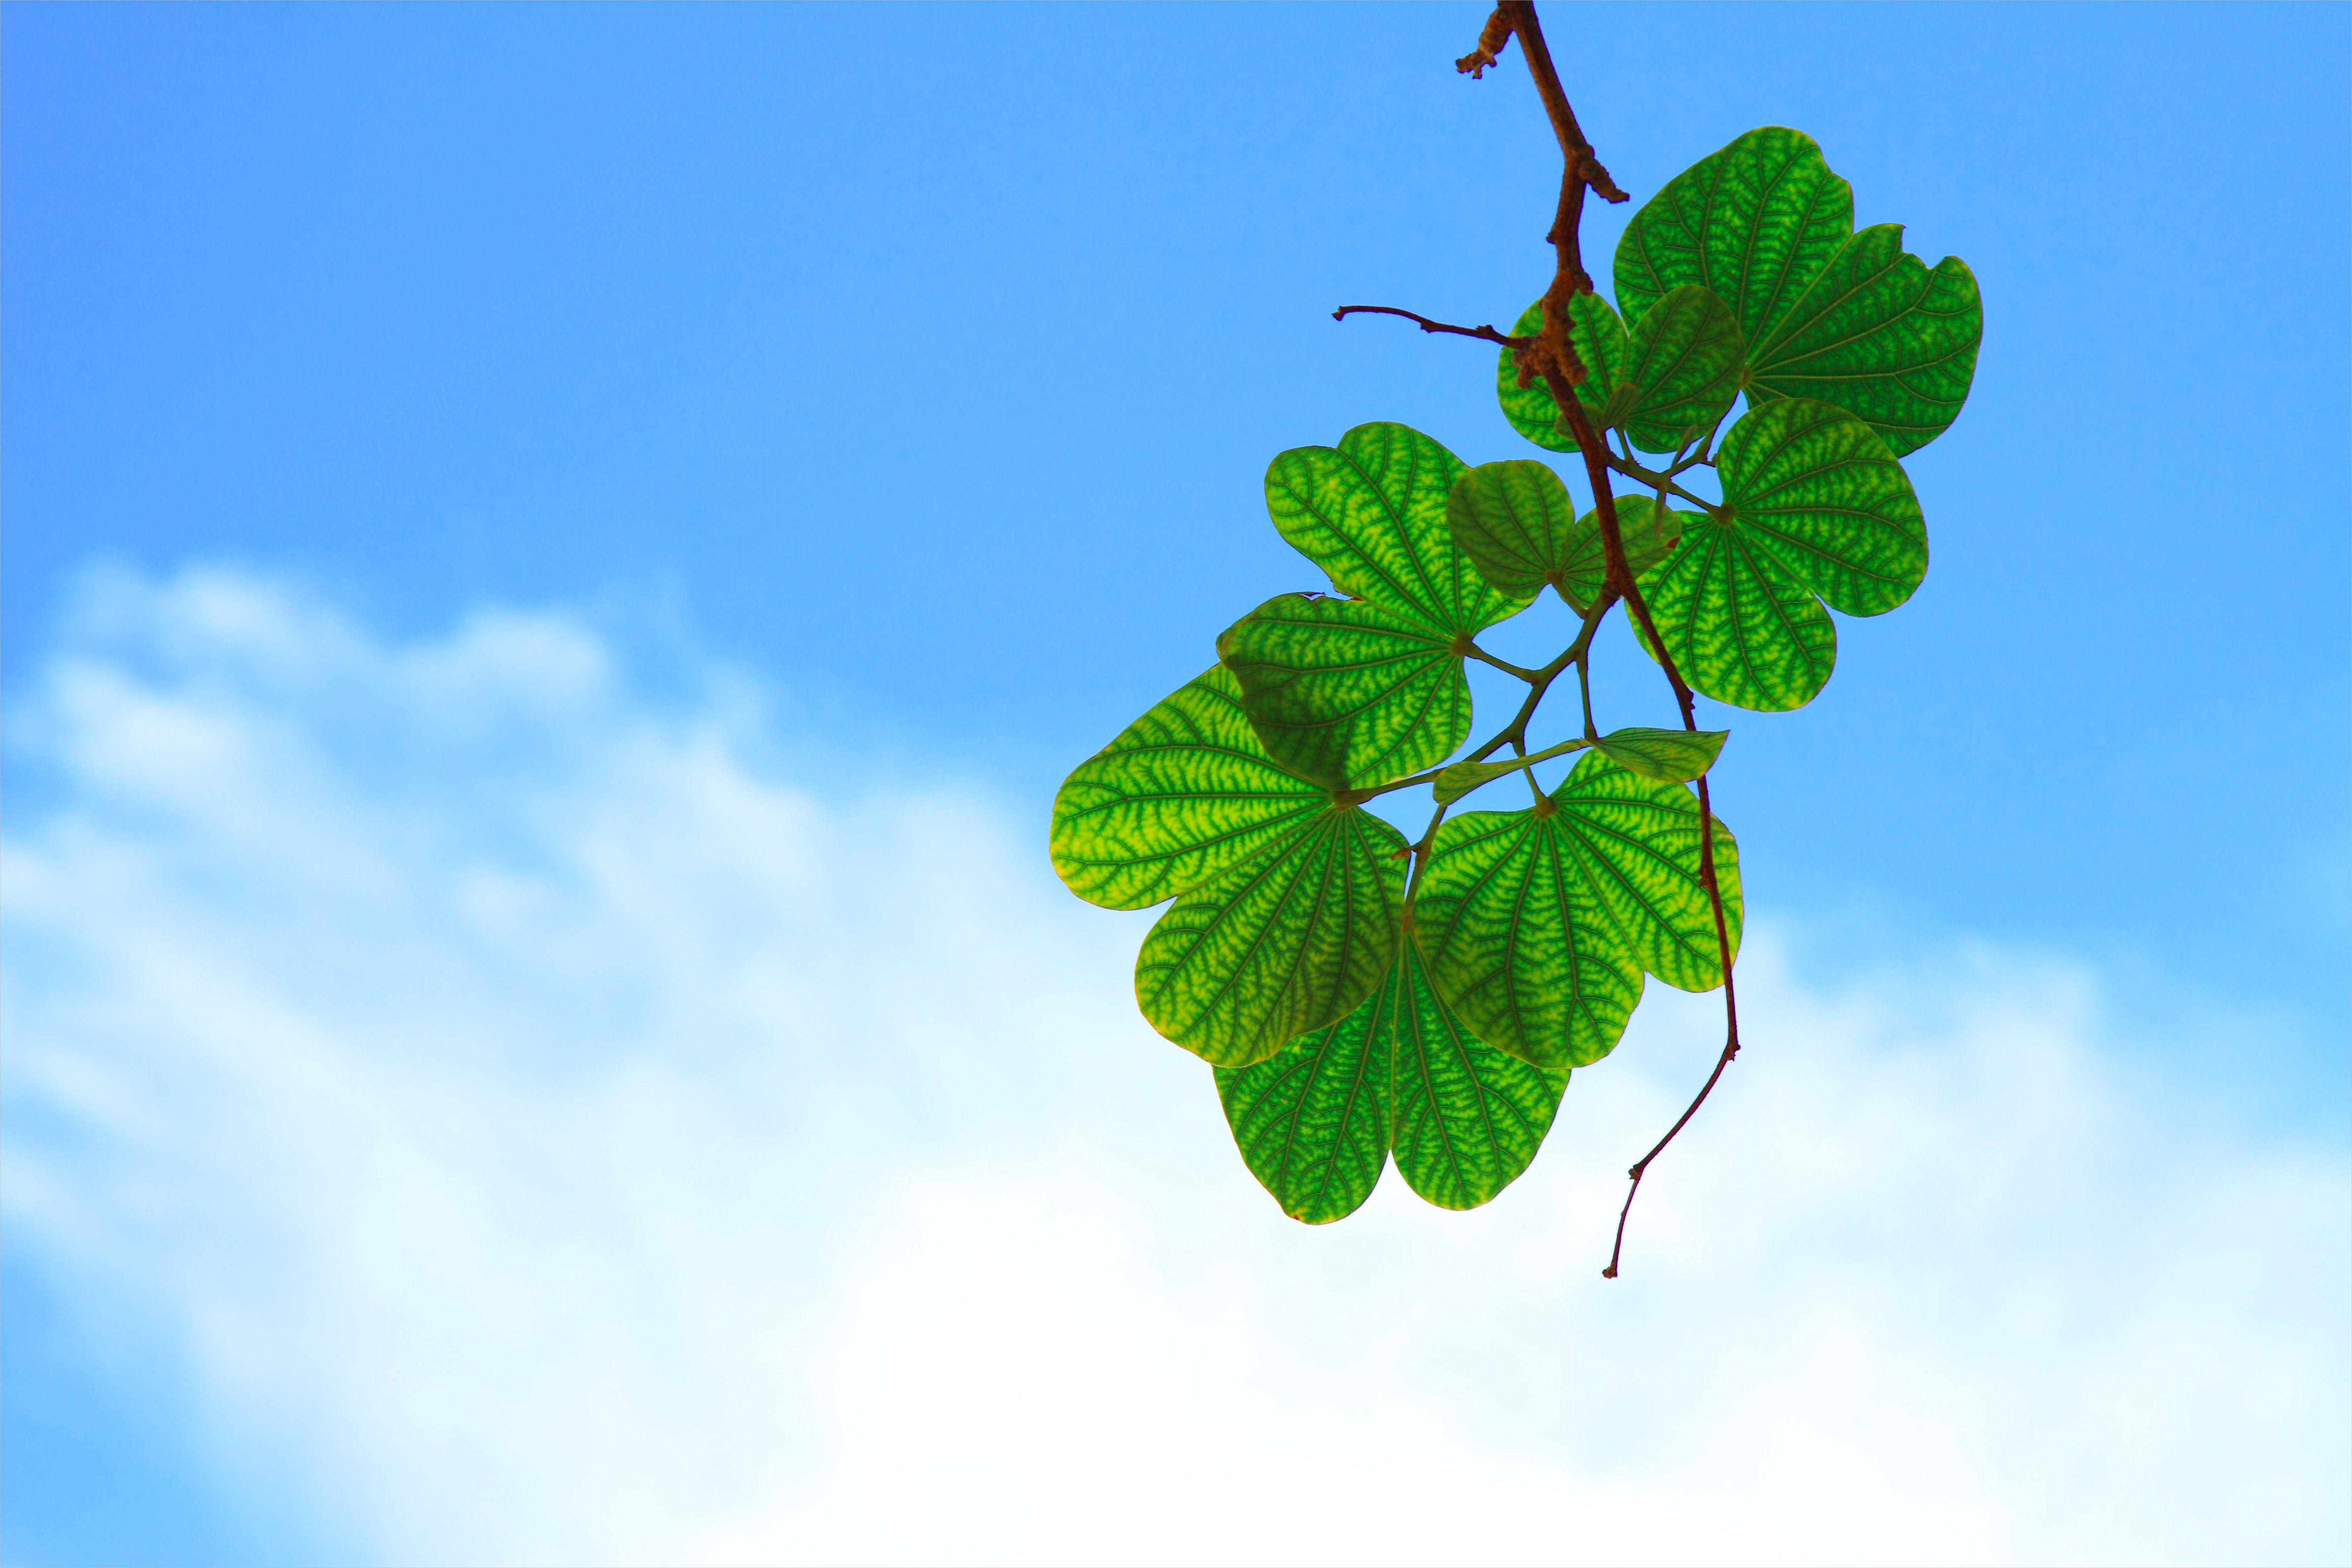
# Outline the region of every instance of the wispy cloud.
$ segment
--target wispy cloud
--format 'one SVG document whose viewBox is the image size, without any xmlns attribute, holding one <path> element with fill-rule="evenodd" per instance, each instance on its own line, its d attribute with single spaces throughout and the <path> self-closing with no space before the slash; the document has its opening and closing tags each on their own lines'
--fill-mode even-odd
<svg viewBox="0 0 2352 1568">
<path fill-rule="evenodd" d="M 98 575 L 16 715 L 16 759 L 47 781 L 6 841 L 8 1226 L 69 1300 L 131 1304 L 164 1324 L 205 1396 L 214 1443 L 394 1561 L 2330 1561 L 2347 1552 L 2347 1171 L 2340 1152 L 2255 1143 L 2202 1112 L 2196 1084 L 2141 1085 L 2105 1030 L 2097 977 L 2075 963 L 1958 944 L 1824 989 L 1792 974 L 1787 931 L 1761 921 L 1742 970 L 1754 1043 L 1704 1121 L 1645 1190 L 1623 1281 L 1596 1278 L 1626 1163 L 1664 1123 L 1713 1051 L 1707 1001 L 1655 995 L 1617 1059 L 1576 1078 L 1549 1149 L 1501 1201 L 1469 1216 L 1425 1209 L 1392 1178 L 1356 1219 L 1312 1231 L 1282 1218 L 1234 1157 L 1205 1069 L 1135 1019 L 1125 969 L 1143 924 L 1076 905 L 1043 870 L 1042 829 L 982 795 L 758 761 L 789 752 L 749 705 L 647 697 L 611 642 L 572 616 L 483 612 L 437 640 L 389 641 L 283 584 L 200 570 L 166 581 Z"/>
</svg>

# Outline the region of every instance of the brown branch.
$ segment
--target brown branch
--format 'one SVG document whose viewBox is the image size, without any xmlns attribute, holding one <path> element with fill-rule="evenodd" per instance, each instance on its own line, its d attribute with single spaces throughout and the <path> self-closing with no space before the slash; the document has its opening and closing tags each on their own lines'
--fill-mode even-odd
<svg viewBox="0 0 2352 1568">
<path fill-rule="evenodd" d="M 1544 324 L 1535 342 L 1515 352 L 1521 386 L 1541 377 L 1574 434 L 1592 489 L 1603 542 L 1607 587 L 1626 601 L 1672 686 L 1686 731 L 1696 730 L 1694 694 L 1676 667 L 1627 563 L 1601 437 L 1575 388 L 1588 374 L 1570 337 L 1569 310 L 1576 296 L 1595 290 L 1581 260 L 1580 229 L 1584 195 L 1589 188 L 1612 203 L 1628 199 L 1598 160 L 1565 95 L 1531 0 L 1502 0 L 1484 27 L 1478 51 L 1456 66 L 1475 75 L 1517 35 L 1563 155 L 1563 174 L 1557 213 L 1548 239 L 1555 248 L 1555 277 L 1543 300 Z M 1697 781 L 1702 832 L 1700 870 L 1717 928 L 1727 1011 L 1727 1044 L 1700 1093 L 1661 1141 L 1628 1172 L 1632 1179 L 1605 1278 L 1617 1277 L 1626 1218 L 1646 1169 L 1695 1114 L 1739 1049 L 1732 957 L 1721 889 L 1716 872 L 1711 799 L 1704 774 Z"/>
<path fill-rule="evenodd" d="M 1466 72 L 1475 79 L 1482 79 L 1484 69 L 1497 63 L 1499 54 L 1508 42 L 1513 31 L 1514 24 L 1507 6 L 1498 6 L 1483 26 L 1477 47 L 1472 54 L 1457 59 L 1455 65 L 1456 72 Z"/>
<path fill-rule="evenodd" d="M 1584 193 L 1590 187 L 1612 203 L 1628 199 L 1596 158 L 1560 86 L 1532 0 L 1502 0 L 1482 31 L 1479 49 L 1456 66 L 1476 76 L 1514 33 L 1519 37 L 1540 97 L 1563 153 L 1563 174 L 1558 209 L 1548 240 L 1556 247 L 1556 278 L 1543 299 L 1545 323 L 1535 342 L 1516 352 L 1522 386 L 1541 375 L 1549 385 L 1555 376 L 1571 387 L 1585 381 L 1588 373 L 1570 338 L 1568 310 L 1575 296 L 1594 291 L 1592 279 L 1581 262 L 1579 233 Z"/>
<path fill-rule="evenodd" d="M 1627 1217 L 1646 1170 L 1696 1112 L 1739 1050 L 1732 958 L 1723 902 L 1715 868 L 1713 822 L 1707 782 L 1703 773 L 1697 781 L 1702 823 L 1701 873 L 1710 897 L 1724 978 L 1728 1038 L 1711 1073 L 1695 1099 L 1660 1141 L 1628 1171 L 1632 1182 L 1618 1220 L 1610 1262 L 1603 1271 L 1603 1278 L 1617 1278 Z"/>
<path fill-rule="evenodd" d="M 1408 310 L 1392 307 L 1342 306 L 1332 312 L 1334 321 L 1342 321 L 1351 313 L 1384 313 L 1402 317 L 1418 323 L 1424 332 L 1456 334 L 1494 342 L 1517 349 L 1535 342 L 1532 338 L 1513 336 L 1502 333 L 1489 324 L 1470 328 L 1438 322 Z"/>
</svg>

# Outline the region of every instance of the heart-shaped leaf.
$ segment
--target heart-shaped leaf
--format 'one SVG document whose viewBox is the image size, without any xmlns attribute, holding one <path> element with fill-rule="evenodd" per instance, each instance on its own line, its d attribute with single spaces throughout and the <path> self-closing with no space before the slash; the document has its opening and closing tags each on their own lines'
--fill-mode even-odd
<svg viewBox="0 0 2352 1568">
<path fill-rule="evenodd" d="M 1402 964 L 1392 964 L 1384 982 L 1356 1010 L 1339 1021 L 1293 1040 L 1266 1059 L 1248 1067 L 1216 1068 L 1217 1092 L 1244 1162 L 1287 1215 L 1307 1224 L 1327 1224 L 1350 1214 L 1370 1195 L 1386 1164 L 1391 1117 L 1389 1098 L 1396 1011 L 1412 1004 L 1402 994 Z"/>
<path fill-rule="evenodd" d="M 1375 994 L 1345 1019 L 1292 1042 L 1269 1059 L 1248 1068 L 1217 1069 L 1218 1092 L 1245 1163 L 1288 1215 L 1307 1223 L 1328 1223 L 1352 1212 L 1370 1194 L 1392 1146 L 1400 1170 L 1416 1193 L 1438 1206 L 1465 1210 L 1490 1200 L 1530 1163 L 1556 1114 L 1569 1074 L 1533 1068 L 1477 1040 L 1433 991 L 1415 945 L 1408 941 Z"/>
<path fill-rule="evenodd" d="M 1055 795 L 1049 842 L 1055 868 L 1075 894 L 1113 909 L 1141 909 L 1184 892 L 1289 835 L 1332 804 L 1328 792 L 1273 763 L 1243 711 L 1238 680 L 1222 666 L 1213 668 L 1164 700 L 1072 773 Z"/>
<path fill-rule="evenodd" d="M 1722 984 L 1721 949 L 1701 870 L 1701 814 L 1697 798 L 1682 784 L 1662 782 L 1621 765 L 1609 754 L 1598 750 L 1580 762 L 1550 799 L 1558 806 L 1557 830 L 1574 846 L 1573 861 L 1587 887 L 1612 916 L 1630 952 L 1644 971 L 1683 990 L 1706 991 Z M 1719 819 L 1712 824 L 1714 862 L 1731 949 L 1737 954 L 1743 919 L 1737 843 Z"/>
<path fill-rule="evenodd" d="M 1876 615 L 1903 603 L 1924 578 L 1928 554 L 1924 521 L 1903 468 L 1871 428 L 1846 412 L 1811 399 L 1784 398 L 1750 409 L 1727 435 L 1717 460 L 1727 504 L 1686 527 L 1677 552 L 1641 578 L 1643 595 L 1678 669 L 1693 687 L 1720 700 L 1760 710 L 1784 710 L 1810 702 L 1828 679 L 1835 658 L 1835 632 L 1819 600 L 1853 615 Z"/>
<path fill-rule="evenodd" d="M 1332 805 L 1208 883 L 1182 894 L 1146 937 L 1137 959 L 1136 989 L 1143 1015 L 1162 1035 L 1219 1066 L 1243 1067 L 1265 1058 L 1295 1037 L 1342 1018 L 1374 990 L 1394 956 L 1404 883 L 1404 839 L 1392 826 L 1356 807 Z"/>
<path fill-rule="evenodd" d="M 1770 342 L 1755 347 L 1750 356 L 1749 394 L 1752 405 L 1778 396 L 1814 398 L 1843 408 L 1867 422 L 1898 458 L 1931 441 L 1952 423 L 1969 394 L 1982 332 L 1981 305 L 1975 279 L 1963 260 L 1947 256 L 1932 269 L 1901 247 L 1902 226 L 1888 224 L 1866 227 L 1852 237 L 1780 321 Z"/>
<path fill-rule="evenodd" d="M 1570 339 L 1587 369 L 1587 378 L 1576 391 L 1596 429 L 1603 428 L 1612 394 L 1622 384 L 1627 334 L 1616 310 L 1594 293 L 1576 296 L 1570 304 Z M 1501 349 L 1497 371 L 1497 395 L 1507 419 L 1527 438 L 1553 451 L 1572 452 L 1579 448 L 1570 429 L 1562 425 L 1560 408 L 1540 377 L 1521 387 L 1513 349 Z M 1539 333 L 1545 321 L 1540 300 L 1522 313 L 1511 335 L 1527 338 Z"/>
<path fill-rule="evenodd" d="M 1508 813 L 1479 812 L 1451 818 L 1442 826 L 1414 904 L 1413 925 L 1423 939 L 1435 986 L 1481 1039 L 1538 1067 L 1554 1068 L 1585 1066 L 1612 1050 L 1642 992 L 1642 971 L 1607 907 L 1576 865 L 1580 840 L 1564 829 L 1558 808 L 1547 801 L 1537 808 Z"/>
<path fill-rule="evenodd" d="M 1680 674 L 1694 689 L 1719 700 L 1753 710 L 1776 711 L 1801 707 L 1821 690 L 1835 664 L 1835 628 L 1816 597 L 1756 537 L 1726 519 L 1696 518 L 1687 526 L 1675 553 L 1640 578 L 1643 597 Z M 1637 617 L 1633 623 L 1637 637 L 1654 658 L 1657 656 Z"/>
<path fill-rule="evenodd" d="M 1488 1202 L 1528 1167 L 1550 1127 L 1569 1079 L 1567 1070 L 1538 1068 L 1480 1040 L 1435 992 L 1415 942 L 1406 943 L 1396 971 L 1406 1005 L 1395 1008 L 1389 1101 L 1391 1118 L 1391 1142 L 1400 1172 L 1416 1193 L 1433 1205 L 1458 1211 Z"/>
<path fill-rule="evenodd" d="M 1472 722 L 1472 696 L 1452 637 L 1417 616 L 1401 615 L 1371 602 L 1290 595 L 1273 599 L 1221 635 L 1218 652 L 1240 682 L 1245 710 L 1266 750 L 1284 766 L 1334 791 L 1375 785 L 1433 766 L 1460 747 Z"/>
<path fill-rule="evenodd" d="M 1454 485 L 1448 500 L 1448 521 L 1455 543 L 1471 560 L 1488 584 L 1515 598 L 1533 598 L 1548 581 L 1557 587 L 1564 582 L 1579 539 L 1575 505 L 1564 484 L 1550 468 L 1536 460 L 1517 459 L 1483 464 L 1466 470 Z"/>
<path fill-rule="evenodd" d="M 1339 592 L 1423 620 L 1450 635 L 1471 634 L 1523 608 L 1526 602 L 1491 588 L 1454 542 L 1447 521 L 1447 494 L 1465 466 L 1436 441 L 1402 425 L 1374 422 L 1349 430 L 1337 447 L 1297 447 L 1279 455 L 1268 469 L 1265 485 L 1269 513 L 1286 540 L 1324 569 Z"/>
<path fill-rule="evenodd" d="M 1851 187 L 1831 171 L 1812 139 L 1790 128 L 1766 127 L 1747 132 L 1669 181 L 1629 222 L 1615 253 L 1612 270 L 1617 302 L 1629 318 L 1637 321 L 1677 286 L 1703 284 L 1727 304 L 1747 344 L 1762 343 L 1853 231 Z"/>
<path fill-rule="evenodd" d="M 1648 778 L 1667 783 L 1685 783 L 1703 775 L 1713 764 L 1728 732 L 1626 727 L 1611 732 L 1592 743 L 1593 748 L 1617 763 Z"/>
<path fill-rule="evenodd" d="M 1826 403 L 1787 397 L 1749 410 L 1726 437 L 1717 459 L 1726 503 L 1740 528 L 1766 543 L 1781 563 L 1832 607 L 1859 616 L 1879 614 L 1901 605 L 1924 579 L 1928 557 L 1924 519 L 1907 477 L 1883 441 L 1861 420 Z"/>
<path fill-rule="evenodd" d="M 1704 285 L 1684 284 L 1672 289 L 1635 321 L 1629 333 L 1622 376 L 1638 391 L 1622 423 L 1632 443 L 1644 451 L 1671 453 L 1696 443 L 1722 419 L 1740 390 L 1745 348 L 1738 323 L 1725 302 Z"/>
</svg>

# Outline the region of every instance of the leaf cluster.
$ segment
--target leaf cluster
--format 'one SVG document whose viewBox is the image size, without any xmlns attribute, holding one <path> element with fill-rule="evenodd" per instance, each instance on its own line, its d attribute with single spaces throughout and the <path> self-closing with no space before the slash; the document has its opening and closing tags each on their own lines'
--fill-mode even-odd
<svg viewBox="0 0 2352 1568">
<path fill-rule="evenodd" d="M 1629 593 L 1657 634 L 1636 634 L 1696 690 L 1750 710 L 1792 710 L 1820 693 L 1835 662 L 1833 611 L 1872 616 L 1907 600 L 1927 568 L 1925 521 L 1899 458 L 1947 429 L 1968 393 L 1982 325 L 1973 277 L 1956 258 L 1929 268 L 1901 250 L 1899 226 L 1853 229 L 1851 191 L 1800 132 L 1752 131 L 1674 179 L 1634 216 L 1613 259 L 1616 307 L 1588 292 L 1569 302 L 1568 331 L 1587 374 L 1572 389 L 1600 465 L 1640 489 L 1580 510 L 1555 469 L 1532 458 L 1467 466 L 1426 434 L 1383 422 L 1276 457 L 1265 480 L 1271 521 L 1329 584 L 1260 604 L 1216 637 L 1218 663 L 1166 698 L 1069 775 L 1053 809 L 1052 860 L 1075 893 L 1112 909 L 1171 902 L 1138 953 L 1136 996 L 1154 1028 L 1209 1061 L 1244 1158 L 1288 1214 L 1314 1223 L 1340 1217 L 1365 1201 L 1391 1153 L 1413 1190 L 1443 1207 L 1475 1207 L 1524 1171 L 1549 1126 L 1570 1074 L 1613 1050 L 1650 977 L 1692 992 L 1725 984 L 1742 924 L 1738 844 L 1689 786 L 1716 764 L 1723 732 L 1593 724 L 1588 675 L 1594 629 Z M 1577 452 L 1579 430 L 1523 353 L 1545 321 L 1538 301 L 1503 348 L 1496 383 L 1504 416 L 1539 447 Z M 1543 669 L 1522 669 L 1479 648 L 1480 632 L 1532 606 L 1549 586 L 1578 622 L 1573 640 Z M 1502 668 L 1529 688 L 1513 719 L 1475 747 L 1466 659 Z M 1573 668 L 1584 698 L 1581 733 L 1530 752 L 1528 726 L 1556 679 Z M 1427 785 L 1434 814 L 1416 842 L 1365 808 L 1377 796 Z M 1518 773 L 1530 803 L 1453 816 L 1456 804 Z M 1537 785 L 1533 764 L 1577 754 L 1556 790 Z M 1612 573 L 1601 508 L 1611 500 L 1625 572 Z M 1719 500 L 1685 487 L 1698 468 L 1714 471 Z"/>
</svg>

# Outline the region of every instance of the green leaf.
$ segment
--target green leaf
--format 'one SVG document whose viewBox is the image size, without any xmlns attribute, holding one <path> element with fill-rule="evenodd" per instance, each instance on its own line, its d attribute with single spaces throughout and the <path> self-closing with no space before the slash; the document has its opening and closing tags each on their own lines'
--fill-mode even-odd
<svg viewBox="0 0 2352 1568">
<path fill-rule="evenodd" d="M 1557 586 L 1563 583 L 1578 540 L 1578 521 L 1573 500 L 1555 472 L 1541 461 L 1517 459 L 1483 464 L 1468 469 L 1455 482 L 1448 498 L 1448 521 L 1455 545 L 1469 557 L 1486 581 L 1506 595 L 1532 599 L 1548 581 Z"/>
<path fill-rule="evenodd" d="M 1730 521 L 1695 516 L 1687 525 L 1675 552 L 1640 579 L 1643 597 L 1679 672 L 1693 688 L 1718 700 L 1755 710 L 1787 710 L 1809 702 L 1827 681 L 1835 659 L 1835 627 L 1813 594 L 1787 569 L 1752 531 Z M 1657 652 L 1634 618 L 1635 635 L 1654 658 Z"/>
<path fill-rule="evenodd" d="M 1246 711 L 1265 748 L 1279 763 L 1335 791 L 1381 784 L 1441 763 L 1465 740 L 1472 721 L 1472 696 L 1451 637 L 1417 616 L 1402 616 L 1369 602 L 1292 595 L 1270 600 L 1219 637 L 1218 652 L 1240 682 Z"/>
<path fill-rule="evenodd" d="M 1273 1057 L 1248 1068 L 1217 1069 L 1218 1093 L 1245 1163 L 1288 1215 L 1308 1224 L 1328 1223 L 1354 1211 L 1371 1194 L 1392 1145 L 1400 1169 L 1416 1193 L 1438 1206 L 1465 1210 L 1488 1201 L 1526 1169 L 1549 1130 L 1569 1074 L 1534 1068 L 1477 1040 L 1431 986 L 1415 944 L 1407 942 L 1374 994 L 1347 1018 L 1292 1042 Z"/>
<path fill-rule="evenodd" d="M 1527 1168 L 1549 1131 L 1568 1082 L 1568 1071 L 1537 1068 L 1481 1041 L 1442 1000 L 1428 977 L 1416 942 L 1407 942 L 1390 984 L 1402 994 L 1389 1015 L 1393 1018 L 1391 1085 L 1391 1140 L 1399 1170 L 1418 1194 L 1437 1206 L 1459 1210 L 1475 1207 L 1490 1200 Z"/>
<path fill-rule="evenodd" d="M 1559 810 L 1548 800 L 1537 808 L 1509 813 L 1475 812 L 1447 820 L 1440 830 L 1414 905 L 1413 925 L 1423 940 L 1434 985 L 1481 1039 L 1539 1068 L 1587 1066 L 1612 1049 L 1642 993 L 1642 971 L 1611 912 L 1576 865 L 1578 840 L 1562 827 Z"/>
<path fill-rule="evenodd" d="M 1416 616 L 1449 634 L 1470 634 L 1524 607 L 1525 602 L 1490 587 L 1454 543 L 1447 520 L 1447 494 L 1465 466 L 1432 438 L 1400 424 L 1376 423 L 1357 426 L 1334 447 L 1300 447 L 1279 454 L 1265 477 L 1268 510 L 1284 538 L 1324 569 L 1340 592 L 1399 613 Z"/>
<path fill-rule="evenodd" d="M 1332 806 L 1211 882 L 1182 894 L 1147 935 L 1138 956 L 1136 981 L 1139 1008 L 1156 1030 L 1216 1065 L 1239 1068 L 1265 1058 L 1291 1038 L 1340 1019 L 1372 993 L 1394 956 L 1403 891 L 1405 843 L 1396 829 L 1356 806 Z"/>
<path fill-rule="evenodd" d="M 1783 398 L 1752 408 L 1730 429 L 1717 458 L 1727 504 L 1711 517 L 1687 525 L 1676 553 L 1641 578 L 1643 594 L 1678 669 L 1694 688 L 1722 701 L 1766 711 L 1801 707 L 1822 689 L 1835 660 L 1835 632 L 1819 600 L 1854 615 L 1875 615 L 1903 603 L 1924 578 L 1928 558 L 1925 525 L 1909 482 L 1882 440 L 1859 419 L 1816 399 Z"/>
<path fill-rule="evenodd" d="M 1863 422 L 1830 405 L 1804 398 L 1785 398 L 1749 410 L 1727 435 L 1717 459 L 1725 499 L 1741 531 L 1762 542 L 1780 562 L 1832 607 L 1857 616 L 1877 615 L 1902 604 L 1924 579 L 1928 557 L 1924 520 L 1908 479 L 1883 441 Z"/>
<path fill-rule="evenodd" d="M 1675 287 L 1634 323 L 1629 336 L 1623 378 L 1640 390 L 1622 423 L 1633 446 L 1649 452 L 1672 453 L 1698 441 L 1722 419 L 1740 390 L 1745 351 L 1740 329 L 1729 308 L 1711 290 L 1696 283 Z"/>
<path fill-rule="evenodd" d="M 1071 773 L 1057 794 L 1051 818 L 1050 845 L 1054 867 L 1073 892 L 1093 903 L 1115 909 L 1141 909 L 1186 891 L 1293 833 L 1332 804 L 1328 792 L 1273 763 L 1243 711 L 1238 681 L 1223 667 L 1214 667 L 1160 702 Z"/>
<path fill-rule="evenodd" d="M 1574 862 L 1592 894 L 1609 911 L 1633 956 L 1645 971 L 1683 990 L 1706 991 L 1722 984 L 1721 949 L 1701 870 L 1701 814 L 1696 796 L 1685 785 L 1645 777 L 1599 751 L 1582 759 L 1553 795 L 1559 833 L 1575 846 Z M 1737 843 L 1719 819 L 1713 826 L 1715 868 L 1725 908 L 1727 931 L 1735 955 L 1740 939 L 1742 912 Z"/>
<path fill-rule="evenodd" d="M 1402 964 L 1392 964 L 1385 980 L 1359 1008 L 1336 1023 L 1296 1039 L 1265 1060 L 1245 1068 L 1217 1068 L 1217 1091 L 1237 1145 L 1248 1167 L 1289 1216 L 1308 1224 L 1330 1223 L 1351 1213 L 1368 1198 L 1382 1173 L 1390 1144 L 1390 1084 L 1397 1008 L 1410 1005 Z"/>
<path fill-rule="evenodd" d="M 1777 397 L 1811 397 L 1840 406 L 1865 420 L 1898 458 L 1931 441 L 1955 419 L 1969 390 L 1982 331 L 1981 304 L 1974 276 L 1960 258 L 1946 256 L 1933 270 L 1901 247 L 1902 226 L 1887 224 L 1864 228 L 1851 237 L 1782 317 L 1769 341 L 1751 345 L 1748 390 L 1751 406 Z"/>
<path fill-rule="evenodd" d="M 1576 389 L 1597 429 L 1602 428 L 1611 396 L 1624 381 L 1623 369 L 1627 339 L 1623 322 L 1606 300 L 1590 293 L 1577 296 L 1570 304 L 1569 339 L 1588 369 L 1588 378 Z M 1501 349 L 1497 372 L 1497 395 L 1507 418 L 1524 437 L 1551 450 L 1568 452 L 1578 450 L 1572 432 L 1561 426 L 1561 409 L 1539 377 L 1522 388 L 1511 348 Z M 1544 321 L 1541 300 L 1524 311 L 1510 334 L 1521 338 L 1540 332 Z"/>
<path fill-rule="evenodd" d="M 1727 303 L 1747 343 L 1762 343 L 1853 231 L 1849 184 L 1830 171 L 1817 145 L 1801 132 L 1768 126 L 1746 133 L 1668 182 L 1631 220 L 1615 252 L 1612 272 L 1618 303 L 1636 321 L 1673 289 L 1685 284 L 1705 285 Z"/>
<path fill-rule="evenodd" d="M 1460 762 L 1444 770 L 1432 783 L 1436 804 L 1446 805 L 1493 780 L 1548 759 L 1583 748 L 1590 743 L 1579 737 L 1528 755 L 1497 762 Z"/>
<path fill-rule="evenodd" d="M 1622 728 L 1593 742 L 1594 749 L 1619 764 L 1648 778 L 1669 783 L 1685 782 L 1701 776 L 1712 766 L 1727 735 L 1727 731 L 1699 731 L 1647 728 Z"/>
<path fill-rule="evenodd" d="M 1525 759 L 1514 758 L 1507 761 L 1480 763 L 1466 761 L 1455 763 L 1444 770 L 1433 783 L 1433 798 L 1437 805 L 1447 805 L 1490 782 L 1526 766 Z"/>
</svg>

